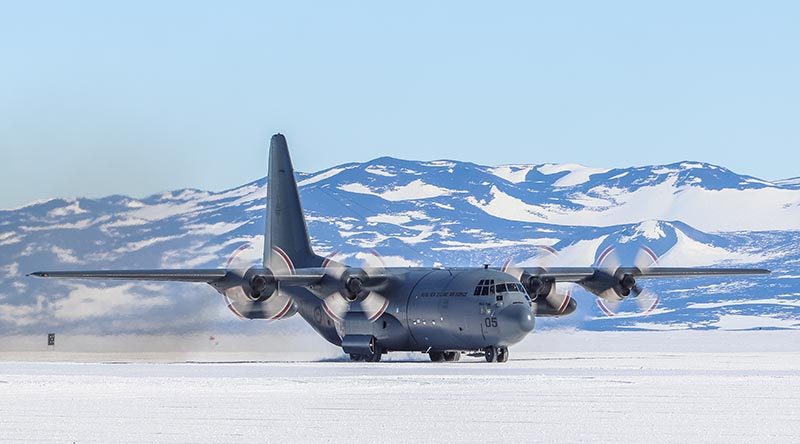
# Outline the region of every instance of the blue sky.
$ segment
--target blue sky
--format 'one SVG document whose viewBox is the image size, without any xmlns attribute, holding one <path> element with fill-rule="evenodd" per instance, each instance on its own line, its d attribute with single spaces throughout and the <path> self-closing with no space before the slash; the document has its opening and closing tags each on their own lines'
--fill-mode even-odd
<svg viewBox="0 0 800 444">
<path fill-rule="evenodd" d="M 220 190 L 264 175 L 268 136 L 277 130 L 287 134 L 297 170 L 312 171 L 347 161 L 362 161 L 384 155 L 412 159 L 452 158 L 486 164 L 568 162 L 604 167 L 665 163 L 688 159 L 721 164 L 741 173 L 772 179 L 800 176 L 800 56 L 800 9 L 795 2 L 415 2 L 286 2 L 220 3 L 139 1 L 121 5 L 116 2 L 7 2 L 0 13 L 0 178 L 0 208 L 51 196 L 97 196 L 120 193 L 138 196 L 183 187 Z"/>
</svg>

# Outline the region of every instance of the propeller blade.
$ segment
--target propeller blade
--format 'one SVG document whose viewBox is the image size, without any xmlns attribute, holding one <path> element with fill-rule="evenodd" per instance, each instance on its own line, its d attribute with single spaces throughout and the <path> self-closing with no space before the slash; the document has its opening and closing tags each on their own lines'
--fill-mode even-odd
<svg viewBox="0 0 800 444">
<path fill-rule="evenodd" d="M 371 322 L 374 322 L 381 317 L 389 306 L 389 300 L 379 293 L 375 291 L 371 291 L 367 297 L 364 300 L 359 302 L 360 309 Z"/>
<path fill-rule="evenodd" d="M 659 301 L 658 295 L 635 284 L 631 288 L 631 297 L 636 301 L 638 312 L 642 315 L 647 316 L 657 308 Z M 597 266 L 604 273 L 612 277 L 629 279 L 633 276 L 617 276 L 621 262 L 614 246 L 610 246 L 603 251 L 598 259 Z M 602 292 L 596 302 L 601 311 L 607 316 L 616 316 L 624 297 L 620 297 L 614 289 L 611 288 Z M 646 271 L 658 262 L 658 256 L 650 247 L 642 246 L 638 250 L 634 260 L 634 266 L 642 272 Z"/>
<path fill-rule="evenodd" d="M 637 288 L 633 290 L 635 300 L 640 310 L 644 316 L 646 316 L 653 312 L 657 307 L 660 301 L 658 296 L 655 292 L 645 289 Z"/>
<path fill-rule="evenodd" d="M 657 308 L 660 301 L 658 295 L 653 291 L 637 286 L 633 287 L 633 293 L 642 315 L 647 316 Z M 636 254 L 636 260 L 634 264 L 640 271 L 645 272 L 658 263 L 658 256 L 649 246 L 642 246 Z"/>
<path fill-rule="evenodd" d="M 389 306 L 389 300 L 382 295 L 378 290 L 384 286 L 386 282 L 381 282 L 386 276 L 386 268 L 384 258 L 374 250 L 367 253 L 357 253 L 353 256 L 362 262 L 363 266 L 359 268 L 349 267 L 329 256 L 322 265 L 331 284 L 336 286 L 336 290 L 332 292 L 323 298 L 323 307 L 327 315 L 338 322 L 343 322 L 350 311 L 363 313 L 369 320 L 373 322 L 380 318 Z"/>
<path fill-rule="evenodd" d="M 615 246 L 608 246 L 598 258 L 597 264 L 597 268 L 611 276 L 615 276 L 621 264 L 617 251 Z"/>
<path fill-rule="evenodd" d="M 553 247 L 545 245 L 534 245 L 534 255 L 528 259 L 524 261 L 524 264 L 539 268 L 545 273 L 558 259 L 558 252 Z M 520 281 L 524 272 L 524 268 L 515 262 L 513 258 L 509 257 L 501 266 L 501 271 L 514 277 Z"/>
<path fill-rule="evenodd" d="M 382 295 L 378 290 L 383 285 L 379 285 L 377 288 L 374 286 L 369 288 L 369 292 L 365 298 L 358 303 L 360 309 L 371 322 L 375 322 L 387 310 L 390 301 Z M 358 254 L 355 256 L 363 262 L 362 268 L 366 275 L 368 280 L 381 277 L 386 276 L 386 262 L 384 258 L 380 253 L 373 249 L 368 254 Z"/>
<path fill-rule="evenodd" d="M 660 301 L 659 296 L 654 292 L 636 285 L 632 290 L 634 297 L 641 312 L 646 316 L 653 312 L 657 307 Z M 646 246 L 642 246 L 637 253 L 634 265 L 643 272 L 645 272 L 658 263 L 659 257 L 652 249 Z"/>
<path fill-rule="evenodd" d="M 370 276 L 380 276 L 385 275 L 386 264 L 384 258 L 376 250 L 370 250 L 370 253 L 357 253 L 356 258 L 362 261 L 362 270 Z"/>
<path fill-rule="evenodd" d="M 621 261 L 614 245 L 607 247 L 600 255 L 597 260 L 596 265 L 597 269 L 611 279 L 615 277 L 621 265 Z M 610 317 L 615 316 L 622 300 L 619 294 L 611 287 L 600 293 L 596 301 L 597 306 L 605 316 Z"/>
<path fill-rule="evenodd" d="M 325 271 L 326 276 L 336 281 L 341 281 L 346 273 L 348 267 L 342 263 L 343 257 L 337 252 L 335 252 L 328 256 L 327 256 L 323 262 L 322 267 Z"/>
<path fill-rule="evenodd" d="M 350 304 L 338 290 L 326 296 L 323 300 L 323 308 L 328 316 L 338 322 L 343 322 L 346 315 L 350 307 Z"/>
<path fill-rule="evenodd" d="M 639 248 L 636 256 L 634 265 L 640 270 L 644 272 L 653 266 L 658 262 L 659 258 L 653 250 L 646 246 L 644 246 Z"/>
<path fill-rule="evenodd" d="M 572 289 L 571 285 L 564 291 L 558 291 L 557 285 L 546 297 L 548 304 L 552 307 L 556 308 L 559 313 L 563 313 L 567 308 L 572 298 Z"/>
<path fill-rule="evenodd" d="M 226 263 L 227 274 L 226 279 L 228 283 L 221 291 L 227 308 L 237 316 L 243 319 L 257 319 L 277 320 L 293 315 L 296 310 L 294 302 L 289 294 L 275 287 L 269 279 L 269 275 L 264 274 L 272 271 L 261 269 L 262 255 L 256 246 L 248 242 L 236 249 L 231 255 Z"/>
<path fill-rule="evenodd" d="M 248 243 L 244 243 L 231 253 L 225 265 L 227 272 L 237 277 L 244 283 L 244 277 L 248 269 L 252 266 L 253 262 L 254 249 L 252 244 Z M 236 285 L 223 292 L 223 298 L 228 309 L 235 315 L 241 319 L 248 319 L 252 314 L 252 304 L 244 289 L 241 285 Z"/>
<path fill-rule="evenodd" d="M 617 310 L 621 302 L 621 301 L 617 300 L 612 300 L 599 298 L 595 300 L 598 307 L 607 317 L 612 317 L 616 316 Z"/>
<path fill-rule="evenodd" d="M 558 313 L 563 314 L 568 308 L 572 299 L 572 284 L 564 285 L 554 282 L 547 285 L 552 285 L 549 291 L 546 295 L 538 294 L 544 297 L 548 305 Z M 548 269 L 558 262 L 559 256 L 558 251 L 553 247 L 546 245 L 534 245 L 535 252 L 533 256 L 523 263 L 530 268 L 539 268 L 537 274 L 547 273 Z M 512 258 L 508 258 L 502 265 L 500 270 L 514 277 L 519 281 L 525 280 L 525 268 L 514 263 Z M 538 310 L 538 304 L 534 303 L 532 309 L 535 315 Z M 548 316 L 554 314 L 548 310 Z M 538 295 L 531 295 L 535 298 Z"/>
</svg>

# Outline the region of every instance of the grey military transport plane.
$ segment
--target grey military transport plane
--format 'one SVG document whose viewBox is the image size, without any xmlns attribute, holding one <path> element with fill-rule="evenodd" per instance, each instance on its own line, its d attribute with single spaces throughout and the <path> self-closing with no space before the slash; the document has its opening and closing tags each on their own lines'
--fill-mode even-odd
<svg viewBox="0 0 800 444">
<path fill-rule="evenodd" d="M 297 313 L 330 343 L 340 346 L 355 361 L 380 361 L 383 354 L 392 351 L 412 351 L 428 353 L 432 361 L 456 361 L 464 352 L 484 356 L 487 362 L 506 362 L 509 356 L 508 347 L 519 342 L 533 330 L 535 317 L 568 315 L 576 309 L 576 302 L 556 289 L 557 282 L 576 283 L 608 303 L 618 302 L 629 296 L 642 300 L 651 310 L 655 305 L 636 281 L 642 279 L 709 275 L 768 274 L 769 270 L 718 268 L 668 268 L 643 265 L 631 267 L 503 267 L 447 268 L 352 267 L 315 254 L 311 247 L 286 141 L 283 135 L 277 134 L 271 138 L 267 195 L 267 219 L 264 254 L 261 266 L 239 269 L 171 269 L 116 271 L 46 271 L 31 273 L 37 277 L 195 282 L 209 284 L 222 294 L 232 312 L 243 318 L 274 320 L 285 319 Z"/>
</svg>

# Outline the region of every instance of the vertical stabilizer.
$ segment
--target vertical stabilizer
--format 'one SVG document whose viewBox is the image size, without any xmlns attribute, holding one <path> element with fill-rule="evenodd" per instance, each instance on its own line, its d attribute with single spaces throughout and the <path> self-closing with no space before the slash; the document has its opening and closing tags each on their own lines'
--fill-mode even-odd
<svg viewBox="0 0 800 444">
<path fill-rule="evenodd" d="M 285 137 L 281 133 L 271 137 L 267 186 L 267 207 L 264 258 L 264 265 L 277 272 L 294 271 L 295 268 L 316 267 L 320 265 L 320 259 L 312 251 L 292 165 Z"/>
</svg>

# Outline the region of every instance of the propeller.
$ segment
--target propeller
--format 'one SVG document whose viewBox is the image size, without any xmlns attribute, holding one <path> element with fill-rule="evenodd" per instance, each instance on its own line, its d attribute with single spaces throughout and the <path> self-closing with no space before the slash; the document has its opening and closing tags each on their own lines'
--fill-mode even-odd
<svg viewBox="0 0 800 444">
<path fill-rule="evenodd" d="M 271 269 L 266 269 L 256 264 L 261 263 L 262 257 L 258 248 L 247 242 L 235 250 L 230 256 L 226 264 L 227 276 L 214 285 L 223 296 L 228 309 L 240 318 L 245 319 L 258 319 L 277 320 L 286 318 L 295 314 L 297 309 L 290 295 L 280 289 Z M 284 265 L 285 270 L 281 269 L 275 270 L 281 273 L 289 273 L 289 265 Z"/>
<path fill-rule="evenodd" d="M 639 312 L 646 317 L 658 306 L 659 298 L 655 293 L 640 286 L 633 275 L 622 272 L 618 254 L 615 246 L 609 246 L 601 254 L 598 259 L 596 277 L 607 284 L 605 289 L 597 293 L 598 298 L 596 302 L 601 311 L 607 316 L 612 317 L 617 315 L 621 303 L 630 296 L 634 299 L 637 304 Z M 658 262 L 658 257 L 654 251 L 645 245 L 638 249 L 633 265 L 641 272 L 645 272 Z"/>
<path fill-rule="evenodd" d="M 532 262 L 535 267 L 528 267 L 528 271 L 518 265 L 514 264 L 511 258 L 507 259 L 501 267 L 501 271 L 511 275 L 522 283 L 526 288 L 534 301 L 540 296 L 544 296 L 549 306 L 555 310 L 554 314 L 564 314 L 570 305 L 572 292 L 572 284 L 559 285 L 555 281 L 541 278 L 547 271 L 558 259 L 558 251 L 551 246 L 543 245 L 534 245 L 535 253 L 533 257 L 525 262 Z M 532 274 L 530 268 L 539 269 Z"/>
<path fill-rule="evenodd" d="M 350 267 L 335 259 L 336 253 L 327 257 L 324 262 L 325 276 L 322 283 L 335 289 L 323 298 L 323 307 L 327 315 L 336 321 L 343 322 L 348 312 L 361 312 L 370 322 L 374 322 L 381 317 L 388 307 L 390 301 L 380 293 L 388 282 L 384 261 L 381 255 L 374 250 L 367 253 L 358 253 L 353 256 L 362 262 L 362 267 Z M 347 258 L 341 255 L 342 260 Z"/>
<path fill-rule="evenodd" d="M 652 291 L 641 287 L 637 284 L 632 289 L 636 301 L 641 311 L 646 316 L 653 312 L 657 307 L 660 301 L 658 295 Z M 658 262 L 659 258 L 657 254 L 648 247 L 644 246 L 639 249 L 634 264 L 642 273 L 645 273 Z"/>
</svg>

